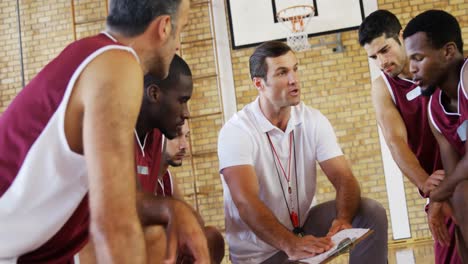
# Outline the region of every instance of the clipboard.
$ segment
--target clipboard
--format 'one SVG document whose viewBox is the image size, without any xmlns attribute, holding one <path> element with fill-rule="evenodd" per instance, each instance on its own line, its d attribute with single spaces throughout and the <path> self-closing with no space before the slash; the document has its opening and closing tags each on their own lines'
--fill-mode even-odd
<svg viewBox="0 0 468 264">
<path fill-rule="evenodd" d="M 328 263 L 337 257 L 352 250 L 356 245 L 368 237 L 374 232 L 370 229 L 354 228 L 342 230 L 336 234 L 332 238 L 333 243 L 336 245 L 326 252 L 310 258 L 304 259 L 295 262 L 293 263 L 316 264 L 323 264 Z"/>
</svg>

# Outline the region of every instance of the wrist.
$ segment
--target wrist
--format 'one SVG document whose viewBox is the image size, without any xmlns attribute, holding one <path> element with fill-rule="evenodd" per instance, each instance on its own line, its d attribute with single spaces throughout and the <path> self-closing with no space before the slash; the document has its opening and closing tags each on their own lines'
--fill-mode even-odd
<svg viewBox="0 0 468 264">
<path fill-rule="evenodd" d="M 338 215 L 335 220 L 336 221 L 342 223 L 351 224 L 352 222 L 353 217 L 348 215 Z"/>
<path fill-rule="evenodd" d="M 291 233 L 291 237 L 289 239 L 289 237 L 283 240 L 283 243 L 280 243 L 280 247 L 279 249 L 283 251 L 289 256 L 291 256 L 291 253 L 296 249 L 296 245 L 298 244 L 297 240 L 300 239 L 300 238 Z"/>
<path fill-rule="evenodd" d="M 416 185 L 417 189 L 418 188 L 420 195 L 424 198 L 429 198 L 430 194 L 430 190 L 429 192 L 425 187 L 425 182 L 423 182 Z"/>
</svg>

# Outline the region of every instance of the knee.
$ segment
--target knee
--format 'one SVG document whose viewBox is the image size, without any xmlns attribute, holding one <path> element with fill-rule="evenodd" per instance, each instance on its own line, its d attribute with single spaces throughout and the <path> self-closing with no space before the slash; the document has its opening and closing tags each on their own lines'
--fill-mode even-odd
<svg viewBox="0 0 468 264">
<path fill-rule="evenodd" d="M 383 216 L 386 220 L 386 211 L 384 207 L 378 202 L 372 199 L 363 197 L 361 200 L 361 206 L 360 204 L 361 211 L 363 211 L 367 213 L 382 217 Z"/>
<path fill-rule="evenodd" d="M 163 226 L 155 225 L 151 225 L 153 226 L 148 226 L 144 228 L 144 232 L 145 240 L 148 241 L 160 241 L 160 240 L 164 241 L 166 240 L 166 236 L 164 227 Z"/>
<path fill-rule="evenodd" d="M 220 263 L 224 257 L 225 248 L 225 244 L 223 236 L 217 228 L 212 226 L 206 226 L 205 229 L 205 234 L 207 239 L 210 252 L 215 263 Z"/>
<path fill-rule="evenodd" d="M 208 241 L 213 241 L 218 243 L 216 244 L 224 244 L 224 239 L 222 235 L 218 229 L 216 227 L 212 226 L 206 226 L 205 229 L 205 234 L 207 238 Z"/>
<path fill-rule="evenodd" d="M 360 210 L 360 214 L 364 217 L 368 219 L 373 219 L 377 225 L 381 226 L 385 228 L 387 227 L 388 223 L 386 211 L 384 207 L 378 202 L 372 199 L 367 198 L 363 198 L 361 199 Z"/>
<path fill-rule="evenodd" d="M 144 228 L 144 234 L 146 245 L 146 249 L 147 253 L 148 263 L 161 263 L 165 255 L 166 247 L 166 235 L 164 227 L 160 226 L 148 226 Z"/>
</svg>

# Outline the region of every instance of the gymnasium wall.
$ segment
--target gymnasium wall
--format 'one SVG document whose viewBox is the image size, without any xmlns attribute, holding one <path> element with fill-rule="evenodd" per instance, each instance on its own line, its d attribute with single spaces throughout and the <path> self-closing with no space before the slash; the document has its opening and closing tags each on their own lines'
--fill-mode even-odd
<svg viewBox="0 0 468 264">
<path fill-rule="evenodd" d="M 332 46 L 318 47 L 303 53 L 298 53 L 303 102 L 318 109 L 328 117 L 334 127 L 343 150 L 361 184 L 363 195 L 378 200 L 388 209 L 388 205 L 375 117 L 370 98 L 370 76 L 366 54 L 357 42 L 357 30 L 342 33 L 345 52 L 333 53 Z M 208 224 L 224 229 L 224 218 L 216 149 L 217 134 L 224 121 L 223 116 L 217 64 L 222 58 L 216 58 L 213 29 L 211 1 L 192 1 L 191 22 L 183 34 L 181 54 L 192 68 L 195 86 L 193 98 L 190 102 L 191 115 L 190 126 L 192 131 L 190 155 L 181 168 L 172 169 L 183 188 L 187 201 L 198 209 Z M 103 19 L 106 13 L 106 0 L 78 0 L 72 5 L 70 0 L 21 0 L 20 5 L 24 70 L 26 83 L 49 61 L 53 58 L 70 42 L 77 38 L 93 34 L 103 29 Z M 4 111 L 14 97 L 22 89 L 22 84 L 16 8 L 16 1 L 0 1 L 0 113 Z M 395 0 L 378 0 L 379 8 L 391 9 L 405 25 L 410 18 L 422 11 L 433 8 L 443 9 L 455 15 L 461 24 L 465 43 L 468 38 L 468 3 L 464 0 L 447 0 L 443 1 L 427 0 L 401 1 Z M 257 93 L 251 84 L 248 72 L 248 59 L 254 48 L 231 51 L 235 84 L 235 92 L 239 110 L 255 98 Z M 412 184 L 405 180 L 406 195 L 413 239 L 421 239 L 430 237 L 423 208 L 425 201 L 421 199 Z M 318 187 L 318 202 L 334 199 L 334 189 L 320 173 Z M 313 44 L 319 42 L 319 36 L 309 40 Z M 328 35 L 324 40 L 332 40 L 335 35 Z M 388 233 L 391 239 L 391 225 Z"/>
</svg>

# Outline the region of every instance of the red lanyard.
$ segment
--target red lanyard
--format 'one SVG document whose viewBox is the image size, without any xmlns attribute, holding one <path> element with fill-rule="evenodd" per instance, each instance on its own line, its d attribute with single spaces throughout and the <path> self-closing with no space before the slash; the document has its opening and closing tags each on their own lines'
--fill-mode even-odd
<svg viewBox="0 0 468 264">
<path fill-rule="evenodd" d="M 291 168 L 290 163 L 291 165 L 292 141 L 292 137 L 293 135 L 291 131 L 289 138 L 289 147 L 288 164 L 288 168 L 287 166 L 288 173 L 286 173 L 286 171 L 283 166 L 281 161 L 274 146 L 270 137 L 268 133 L 267 132 L 267 137 L 274 154 L 274 156 L 278 162 L 285 178 L 288 184 L 288 192 L 290 195 L 292 191 L 291 188 L 290 180 L 291 178 Z"/>
<path fill-rule="evenodd" d="M 295 132 L 291 132 L 289 138 L 289 149 L 287 174 L 278 155 L 276 150 L 268 133 L 266 133 L 271 148 L 273 153 L 273 158 L 277 160 L 283 173 L 283 175 L 286 180 L 288 184 L 288 190 L 291 206 L 291 210 L 290 210 L 285 196 L 285 201 L 290 215 L 290 219 L 294 228 L 293 232 L 298 235 L 303 236 L 303 230 L 300 226 L 299 216 L 295 211 L 292 196 L 292 190 L 290 181 L 291 179 L 291 157 L 292 149 L 293 143 L 292 145 L 294 135 L 292 134 Z M 296 197 L 298 201 L 298 193 L 296 193 Z M 297 177 L 296 179 L 296 185 L 297 183 Z M 276 170 L 277 167 L 275 162 Z M 279 176 L 278 169 L 277 171 Z M 281 180 L 280 182 L 282 187 Z M 296 205 L 299 206 L 299 204 Z M 283 191 L 283 186 L 282 189 Z M 283 194 L 284 196 L 284 191 Z"/>
</svg>

